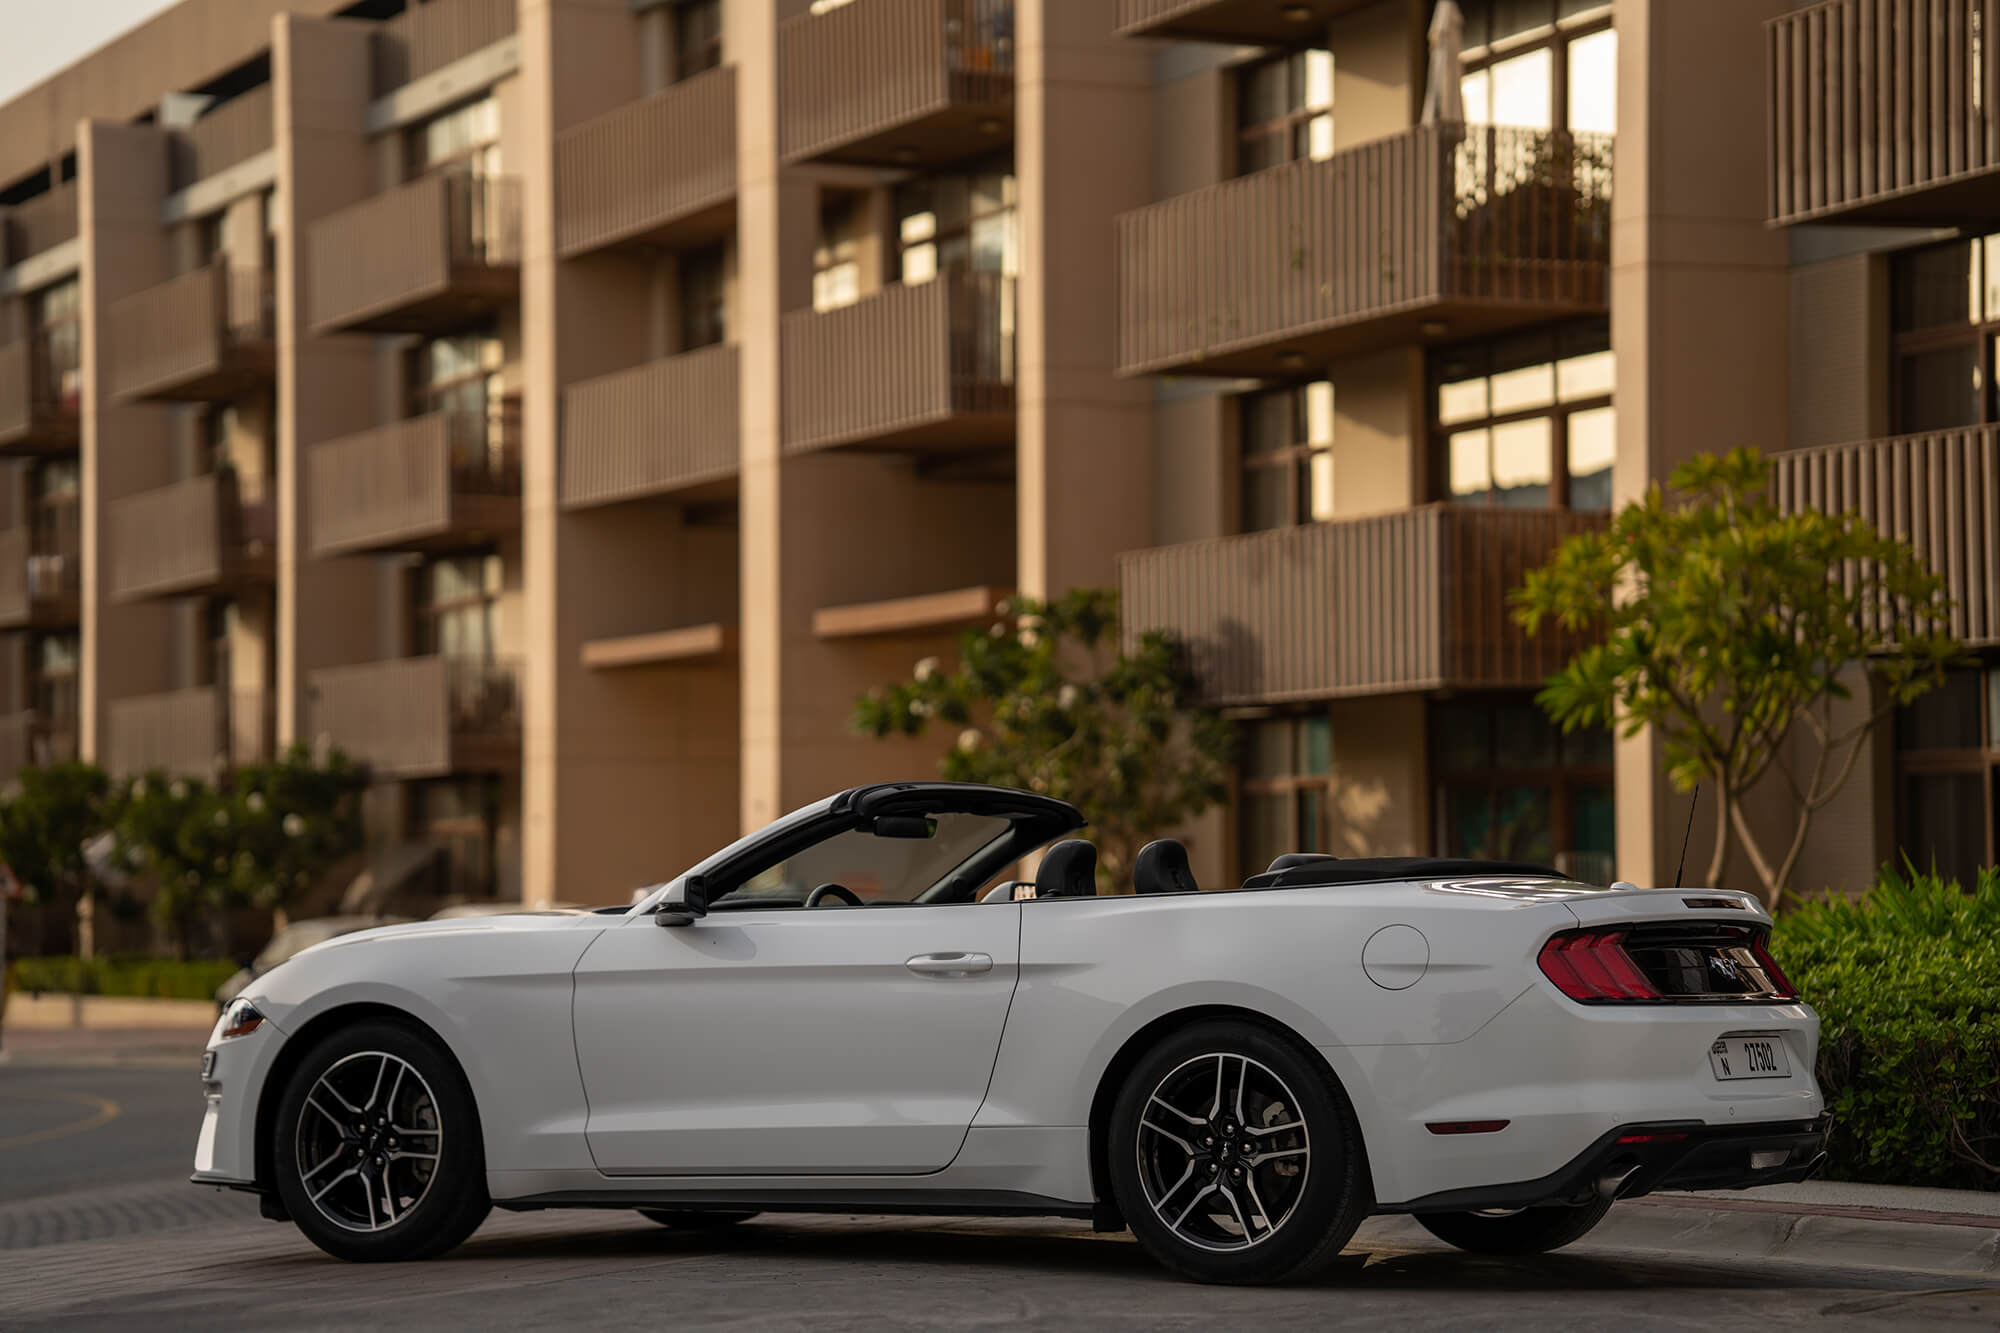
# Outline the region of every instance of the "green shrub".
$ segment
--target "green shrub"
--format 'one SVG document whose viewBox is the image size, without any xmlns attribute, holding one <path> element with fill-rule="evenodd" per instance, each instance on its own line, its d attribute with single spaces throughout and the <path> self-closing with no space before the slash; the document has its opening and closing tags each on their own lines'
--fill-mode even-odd
<svg viewBox="0 0 2000 1333">
<path fill-rule="evenodd" d="M 1887 871 L 1874 889 L 1861 900 L 1834 899 L 1811 902 L 1780 917 L 1773 938 L 1774 954 L 1823 1019 L 1818 1074 L 1835 1122 L 1829 1146 L 1829 1175 L 1837 1179 L 2000 1190 L 2000 871 L 1988 869 L 1970 892 L 1935 875 Z"/>
<path fill-rule="evenodd" d="M 18 993 L 48 992 L 89 994 L 114 997 L 210 1000 L 218 986 L 238 969 L 234 963 L 209 961 L 191 962 L 145 958 L 79 960 L 73 956 L 18 958 L 11 967 L 11 989 Z"/>
</svg>

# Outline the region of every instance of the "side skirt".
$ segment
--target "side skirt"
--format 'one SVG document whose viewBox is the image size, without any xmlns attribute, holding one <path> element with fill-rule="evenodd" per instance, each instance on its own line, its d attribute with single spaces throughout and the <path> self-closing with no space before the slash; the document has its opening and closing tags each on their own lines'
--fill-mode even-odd
<svg viewBox="0 0 2000 1333">
<path fill-rule="evenodd" d="M 678 1190 L 668 1187 L 657 1190 L 566 1190 L 495 1201 L 495 1207 L 510 1211 L 529 1211 L 558 1208 L 590 1208 L 632 1210 L 642 1208 L 731 1211 L 753 1210 L 779 1212 L 887 1215 L 1060 1217 L 1093 1220 L 1094 1206 L 1012 1191 L 869 1190 L 849 1192 L 809 1190 Z"/>
</svg>

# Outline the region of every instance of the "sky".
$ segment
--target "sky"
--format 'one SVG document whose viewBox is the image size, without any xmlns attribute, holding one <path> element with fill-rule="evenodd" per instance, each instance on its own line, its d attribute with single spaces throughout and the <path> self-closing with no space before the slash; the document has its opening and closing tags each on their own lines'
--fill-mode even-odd
<svg viewBox="0 0 2000 1333">
<path fill-rule="evenodd" d="M 4 103 L 41 80 L 175 2 L 171 0 L 0 0 L 0 75 L 0 103 Z"/>
</svg>

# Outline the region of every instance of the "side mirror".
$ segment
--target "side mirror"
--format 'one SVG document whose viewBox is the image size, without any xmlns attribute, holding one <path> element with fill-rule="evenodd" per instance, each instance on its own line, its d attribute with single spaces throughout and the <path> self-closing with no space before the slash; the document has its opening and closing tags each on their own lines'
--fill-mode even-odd
<svg viewBox="0 0 2000 1333">
<path fill-rule="evenodd" d="M 707 893 L 705 880 L 701 876 L 688 875 L 670 885 L 654 915 L 655 926 L 667 928 L 687 927 L 707 914 Z"/>
</svg>

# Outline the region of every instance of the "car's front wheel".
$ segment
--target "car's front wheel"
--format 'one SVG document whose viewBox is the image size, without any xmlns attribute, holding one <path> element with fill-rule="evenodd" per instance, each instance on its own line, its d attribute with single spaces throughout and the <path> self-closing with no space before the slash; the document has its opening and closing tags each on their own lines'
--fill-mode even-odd
<svg viewBox="0 0 2000 1333">
<path fill-rule="evenodd" d="M 317 1043 L 295 1067 L 283 1091 L 274 1129 L 271 1157 L 275 1183 L 287 1212 L 307 1237 L 329 1254 L 352 1261 L 414 1260 L 433 1257 L 454 1248 L 475 1230 L 490 1209 L 484 1178 L 483 1146 L 472 1095 L 453 1059 L 427 1034 L 391 1022 L 367 1022 L 336 1031 Z"/>
<path fill-rule="evenodd" d="M 1371 1205 L 1369 1180 L 1357 1123 L 1344 1091 L 1324 1067 L 1282 1035 L 1246 1021 L 1203 1022 L 1169 1036 L 1137 1063 L 1117 1096 L 1109 1130 L 1108 1167 L 1117 1204 L 1142 1247 L 1164 1266 L 1196 1280 L 1223 1283 L 1267 1283 L 1304 1279 L 1335 1259 Z"/>
<path fill-rule="evenodd" d="M 1572 1243 L 1593 1229 L 1609 1211 L 1612 1201 L 1600 1198 L 1584 1204 L 1537 1207 L 1501 1212 L 1451 1212 L 1418 1214 L 1416 1220 L 1440 1239 L 1467 1252 L 1502 1255 L 1523 1255 L 1551 1251 Z"/>
</svg>

